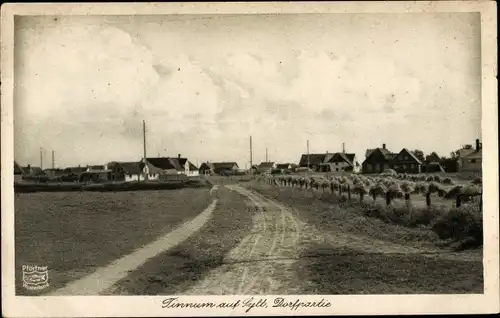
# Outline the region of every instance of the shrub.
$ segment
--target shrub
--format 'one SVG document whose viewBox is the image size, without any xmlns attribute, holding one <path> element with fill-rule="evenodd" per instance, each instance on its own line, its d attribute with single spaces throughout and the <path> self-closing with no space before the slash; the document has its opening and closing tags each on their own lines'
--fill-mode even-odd
<svg viewBox="0 0 500 318">
<path fill-rule="evenodd" d="M 464 205 L 459 208 L 452 208 L 446 213 L 442 213 L 435 221 L 432 226 L 433 229 L 441 239 L 446 239 L 463 240 L 469 238 L 473 238 L 478 245 L 482 245 L 483 241 L 482 224 L 482 215 L 477 206 L 472 204 Z"/>
</svg>

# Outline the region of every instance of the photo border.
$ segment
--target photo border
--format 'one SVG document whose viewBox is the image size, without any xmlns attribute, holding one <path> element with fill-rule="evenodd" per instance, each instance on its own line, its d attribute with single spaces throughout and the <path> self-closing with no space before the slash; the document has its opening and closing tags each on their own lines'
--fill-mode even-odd
<svg viewBox="0 0 500 318">
<path fill-rule="evenodd" d="M 433 1 L 425 2 L 388 1 L 382 2 L 251 2 L 227 3 L 107 3 L 41 4 L 29 3 L 3 4 L 1 8 L 1 150 L 2 266 L 2 314 L 8 317 L 58 317 L 81 316 L 102 317 L 135 316 L 139 317 L 156 316 L 167 316 L 284 315 L 347 315 L 473 313 L 498 313 L 500 304 L 499 261 L 498 147 L 497 54 L 497 26 L 496 5 L 495 1 Z M 291 295 L 282 296 L 292 300 L 299 298 L 304 301 L 318 301 L 322 298 L 329 300 L 332 305 L 328 308 L 303 308 L 299 310 L 268 308 L 255 308 L 246 314 L 244 308 L 232 309 L 162 309 L 162 301 L 168 296 L 15 296 L 14 273 L 14 198 L 12 165 L 14 157 L 13 122 L 14 56 L 14 15 L 142 15 L 187 14 L 338 13 L 400 13 L 404 12 L 481 12 L 481 73 L 482 141 L 487 151 L 483 153 L 483 215 L 484 249 L 483 257 L 484 275 L 484 294 L 418 295 Z M 228 301 L 242 300 L 252 297 L 248 295 L 235 296 L 179 296 L 184 301 Z M 277 295 L 256 296 L 266 298 L 270 304 Z"/>
</svg>

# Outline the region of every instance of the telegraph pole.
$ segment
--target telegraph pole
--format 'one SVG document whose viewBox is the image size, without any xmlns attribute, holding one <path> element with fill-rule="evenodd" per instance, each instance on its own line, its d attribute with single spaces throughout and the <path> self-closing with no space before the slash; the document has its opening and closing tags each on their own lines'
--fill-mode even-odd
<svg viewBox="0 0 500 318">
<path fill-rule="evenodd" d="M 40 167 L 43 171 L 43 149 L 44 148 L 40 147 Z"/>
<path fill-rule="evenodd" d="M 52 150 L 52 169 L 55 169 L 55 152 L 56 151 Z"/>
<path fill-rule="evenodd" d="M 252 168 L 253 166 L 253 161 L 252 146 L 252 136 L 250 136 L 250 143 L 249 141 L 250 149 L 250 169 L 252 175 L 253 172 Z"/>
<path fill-rule="evenodd" d="M 266 163 L 269 162 L 268 159 L 268 148 L 266 148 Z"/>
<path fill-rule="evenodd" d="M 307 140 L 307 166 L 309 170 L 310 167 L 310 161 L 309 146 L 309 140 Z"/>
<path fill-rule="evenodd" d="M 146 125 L 144 119 L 143 121 L 143 152 L 144 160 L 146 160 Z"/>
</svg>

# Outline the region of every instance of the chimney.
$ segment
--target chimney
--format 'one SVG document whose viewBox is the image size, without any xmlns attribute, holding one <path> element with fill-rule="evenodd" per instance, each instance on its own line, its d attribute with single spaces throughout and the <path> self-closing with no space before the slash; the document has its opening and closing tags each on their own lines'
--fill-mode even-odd
<svg viewBox="0 0 500 318">
<path fill-rule="evenodd" d="M 385 149 L 386 149 L 386 145 L 387 144 L 383 143 L 382 148 Z"/>
<path fill-rule="evenodd" d="M 345 153 L 345 143 L 342 143 L 342 152 Z M 385 147 L 384 146 L 384 148 L 385 148 Z"/>
<path fill-rule="evenodd" d="M 178 154 L 178 159 L 182 158 L 181 157 L 181 154 Z"/>
<path fill-rule="evenodd" d="M 480 143 L 479 139 L 476 139 L 476 151 L 479 151 L 480 149 Z"/>
</svg>

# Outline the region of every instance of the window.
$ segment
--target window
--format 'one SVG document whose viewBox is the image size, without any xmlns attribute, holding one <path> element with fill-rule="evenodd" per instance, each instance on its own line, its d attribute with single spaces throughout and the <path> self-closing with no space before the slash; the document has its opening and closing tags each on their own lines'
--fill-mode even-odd
<svg viewBox="0 0 500 318">
<path fill-rule="evenodd" d="M 395 164 L 394 167 L 396 169 L 400 168 L 399 167 L 399 165 Z"/>
<path fill-rule="evenodd" d="M 471 159 L 470 162 L 472 163 L 476 163 L 476 159 Z"/>
<path fill-rule="evenodd" d="M 132 178 L 132 174 L 129 174 L 129 178 Z"/>
<path fill-rule="evenodd" d="M 337 173 L 339 170 L 337 167 L 336 169 Z"/>
<path fill-rule="evenodd" d="M 412 170 L 413 169 L 415 168 L 415 164 L 411 164 L 410 166 Z"/>
</svg>

